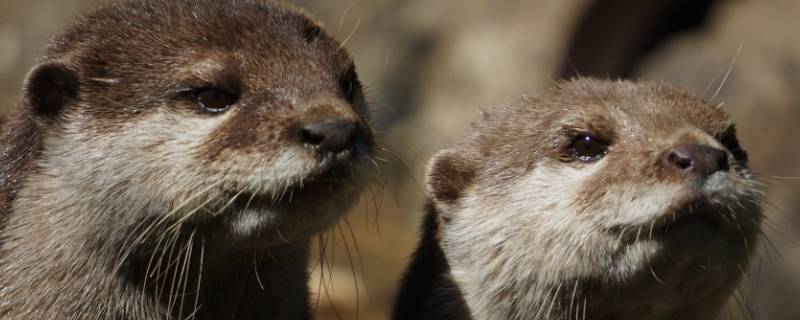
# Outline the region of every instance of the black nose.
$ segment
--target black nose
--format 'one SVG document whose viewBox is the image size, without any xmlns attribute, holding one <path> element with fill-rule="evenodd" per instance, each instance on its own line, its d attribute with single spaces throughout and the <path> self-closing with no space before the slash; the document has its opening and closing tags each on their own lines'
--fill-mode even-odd
<svg viewBox="0 0 800 320">
<path fill-rule="evenodd" d="M 302 142 L 316 146 L 320 152 L 339 153 L 353 148 L 358 135 L 358 126 L 354 121 L 348 120 L 337 119 L 335 120 L 327 120 L 307 125 L 301 129 L 300 135 Z"/>
<path fill-rule="evenodd" d="M 672 148 L 665 153 L 662 159 L 667 166 L 682 172 L 690 172 L 701 175 L 705 177 L 719 171 L 724 171 L 728 170 L 728 162 L 727 153 L 723 150 L 704 145 L 681 145 Z"/>
</svg>

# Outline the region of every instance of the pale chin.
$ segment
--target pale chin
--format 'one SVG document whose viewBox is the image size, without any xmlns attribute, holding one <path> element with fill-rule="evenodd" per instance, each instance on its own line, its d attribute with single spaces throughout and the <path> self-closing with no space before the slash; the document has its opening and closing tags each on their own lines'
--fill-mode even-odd
<svg viewBox="0 0 800 320">
<path fill-rule="evenodd" d="M 329 200 L 325 197 L 306 197 L 295 199 L 290 203 L 267 207 L 257 207 L 238 210 L 229 213 L 234 217 L 228 221 L 228 234 L 237 242 L 243 242 L 258 246 L 271 246 L 298 242 L 303 241 L 332 227 L 347 213 L 354 203 L 355 196 L 344 195 L 333 195 L 339 199 Z"/>
<path fill-rule="evenodd" d="M 236 183 L 237 189 L 246 191 L 230 191 L 240 195 L 226 215 L 223 241 L 227 237 L 238 243 L 246 243 L 258 246 L 267 246 L 299 242 L 307 239 L 334 226 L 349 210 L 355 203 L 364 185 L 363 177 L 351 174 L 338 177 L 327 177 L 325 172 L 317 174 L 321 164 L 309 159 L 302 151 L 295 148 L 290 148 L 271 161 L 271 165 L 252 172 Z"/>
</svg>

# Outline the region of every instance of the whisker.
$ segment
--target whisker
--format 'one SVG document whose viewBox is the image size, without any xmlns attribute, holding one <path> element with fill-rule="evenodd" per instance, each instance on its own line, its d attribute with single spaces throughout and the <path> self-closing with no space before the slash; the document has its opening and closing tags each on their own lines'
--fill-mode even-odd
<svg viewBox="0 0 800 320">
<path fill-rule="evenodd" d="M 183 314 L 185 300 L 187 293 L 187 288 L 189 277 L 190 272 L 189 267 L 191 263 L 193 244 L 194 237 L 197 231 L 195 228 L 190 235 L 186 245 L 186 249 L 185 260 L 184 260 L 181 273 L 183 274 L 182 280 L 182 288 L 181 299 L 180 303 L 178 307 L 179 308 L 178 319 L 181 319 Z M 179 282 L 179 287 L 181 284 L 181 282 Z"/>
<path fill-rule="evenodd" d="M 390 61 L 390 51 L 387 49 L 385 53 L 384 65 L 382 71 L 379 73 L 380 77 L 374 82 L 364 86 L 365 92 L 370 93 L 372 89 L 379 85 L 383 83 L 389 79 L 388 75 L 389 73 L 389 68 L 391 64 Z M 377 105 L 377 103 L 370 103 L 370 105 Z M 395 109 L 390 107 L 389 107 L 391 109 Z M 396 112 L 396 108 L 394 111 Z"/>
<path fill-rule="evenodd" d="M 347 6 L 345 8 L 340 19 L 339 25 L 337 29 L 337 34 L 341 32 L 342 29 L 347 16 L 349 12 L 354 6 L 360 2 L 360 0 L 356 0 L 352 2 Z"/>
<path fill-rule="evenodd" d="M 359 267 L 365 279 L 368 278 L 366 274 L 366 269 L 364 265 L 363 258 L 360 248 L 357 241 L 355 232 L 353 230 L 348 218 L 346 216 L 344 219 L 345 225 L 349 232 L 354 245 L 354 249 L 359 259 Z M 367 293 L 368 298 L 371 298 L 370 290 L 368 285 L 365 281 L 365 290 Z"/>
<path fill-rule="evenodd" d="M 253 264 L 255 277 L 257 282 L 259 286 L 262 291 L 265 290 L 265 287 L 262 282 L 258 271 L 257 262 L 257 254 L 258 253 L 254 252 L 253 257 Z"/>
<path fill-rule="evenodd" d="M 730 64 L 728 69 L 720 85 L 717 89 L 713 96 L 710 98 L 709 102 L 713 102 L 714 100 L 718 95 L 719 94 L 729 78 L 729 77 L 732 72 L 740 54 L 743 47 L 744 46 L 740 45 L 731 63 Z"/>
<path fill-rule="evenodd" d="M 186 319 L 194 319 L 197 313 L 200 309 L 202 307 L 199 303 L 200 296 L 202 291 L 201 289 L 204 260 L 205 242 L 205 238 L 203 237 L 201 242 L 200 251 L 198 271 L 195 300 L 194 303 L 194 311 Z"/>
<path fill-rule="evenodd" d="M 360 297 L 358 283 L 357 270 L 353 261 L 349 246 L 347 242 L 347 239 L 342 229 L 340 224 L 337 224 L 337 228 L 342 237 L 347 256 L 350 264 L 356 296 L 356 320 L 358 320 L 359 316 L 360 304 Z"/>
<path fill-rule="evenodd" d="M 197 198 L 222 184 L 222 180 L 210 185 L 206 188 L 194 194 L 181 203 L 155 223 L 153 223 L 141 233 L 125 251 L 117 263 L 113 270 L 114 275 L 118 272 L 124 262 L 132 252 L 136 243 L 141 243 L 144 239 L 155 227 L 159 226 L 170 218 L 177 212 Z"/>
<path fill-rule="evenodd" d="M 357 21 L 355 26 L 351 32 L 341 43 L 338 49 L 339 50 L 343 49 L 349 41 L 357 31 L 361 24 L 362 20 L 360 17 Z"/>
<path fill-rule="evenodd" d="M 148 279 L 152 277 L 156 270 L 151 271 L 151 267 L 155 257 L 157 253 L 161 252 L 161 256 L 162 258 L 166 250 L 159 250 L 160 245 L 167 239 L 166 235 L 169 233 L 162 233 L 158 238 L 156 245 L 153 249 L 149 260 L 146 268 L 142 287 L 146 289 L 148 280 Z M 142 291 L 142 298 L 144 299 L 146 294 L 146 290 Z M 155 280 L 158 281 L 157 277 Z"/>
<path fill-rule="evenodd" d="M 324 244 L 324 233 L 322 233 L 317 236 L 318 240 L 318 261 L 312 268 L 312 270 L 316 269 L 317 265 L 321 266 L 320 267 L 320 280 L 319 280 L 316 292 L 316 300 L 314 309 L 319 310 L 320 299 L 321 295 L 321 289 L 324 279 L 324 267 L 322 267 L 322 262 L 324 254 L 325 249 Z"/>
</svg>

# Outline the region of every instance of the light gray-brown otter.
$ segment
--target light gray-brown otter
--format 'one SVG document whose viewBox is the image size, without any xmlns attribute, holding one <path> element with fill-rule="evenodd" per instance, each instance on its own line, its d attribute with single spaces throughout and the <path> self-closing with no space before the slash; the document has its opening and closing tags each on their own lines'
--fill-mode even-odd
<svg viewBox="0 0 800 320">
<path fill-rule="evenodd" d="M 22 101 L 2 134 L 0 170 L 0 319 L 309 319 L 307 254 L 309 237 L 331 226 L 353 203 L 363 185 L 363 163 L 374 145 L 366 106 L 350 55 L 303 13 L 274 3 L 251 0 L 149 0 L 114 3 L 84 17 L 54 39 L 25 82 Z"/>
<path fill-rule="evenodd" d="M 714 319 L 742 278 L 756 244 L 761 222 L 760 193 L 749 170 L 746 155 L 738 143 L 733 123 L 719 108 L 662 84 L 582 79 L 564 83 L 537 97 L 525 97 L 513 104 L 487 111 L 458 144 L 437 154 L 426 170 L 429 198 L 422 239 L 405 276 L 394 310 L 395 319 Z"/>
</svg>

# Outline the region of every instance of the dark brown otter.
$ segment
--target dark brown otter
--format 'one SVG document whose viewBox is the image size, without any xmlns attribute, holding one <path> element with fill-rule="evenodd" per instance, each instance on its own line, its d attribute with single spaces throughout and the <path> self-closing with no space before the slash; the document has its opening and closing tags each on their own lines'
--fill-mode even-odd
<svg viewBox="0 0 800 320">
<path fill-rule="evenodd" d="M 396 319 L 714 319 L 746 271 L 759 232 L 762 216 L 759 205 L 761 197 L 747 165 L 747 157 L 737 141 L 733 124 L 719 108 L 662 84 L 582 79 L 562 84 L 538 97 L 524 97 L 519 102 L 486 112 L 458 144 L 437 154 L 428 166 L 427 184 L 430 195 L 420 244 L 405 275 L 393 313 Z"/>
<path fill-rule="evenodd" d="M 2 133 L 0 171 L 0 319 L 309 319 L 307 280 L 308 237 L 332 225 L 352 205 L 363 184 L 362 162 L 371 152 L 373 141 L 362 91 L 350 55 L 304 14 L 276 3 L 250 0 L 152 0 L 115 3 L 84 17 L 54 40 L 27 78 L 21 103 Z"/>
</svg>

